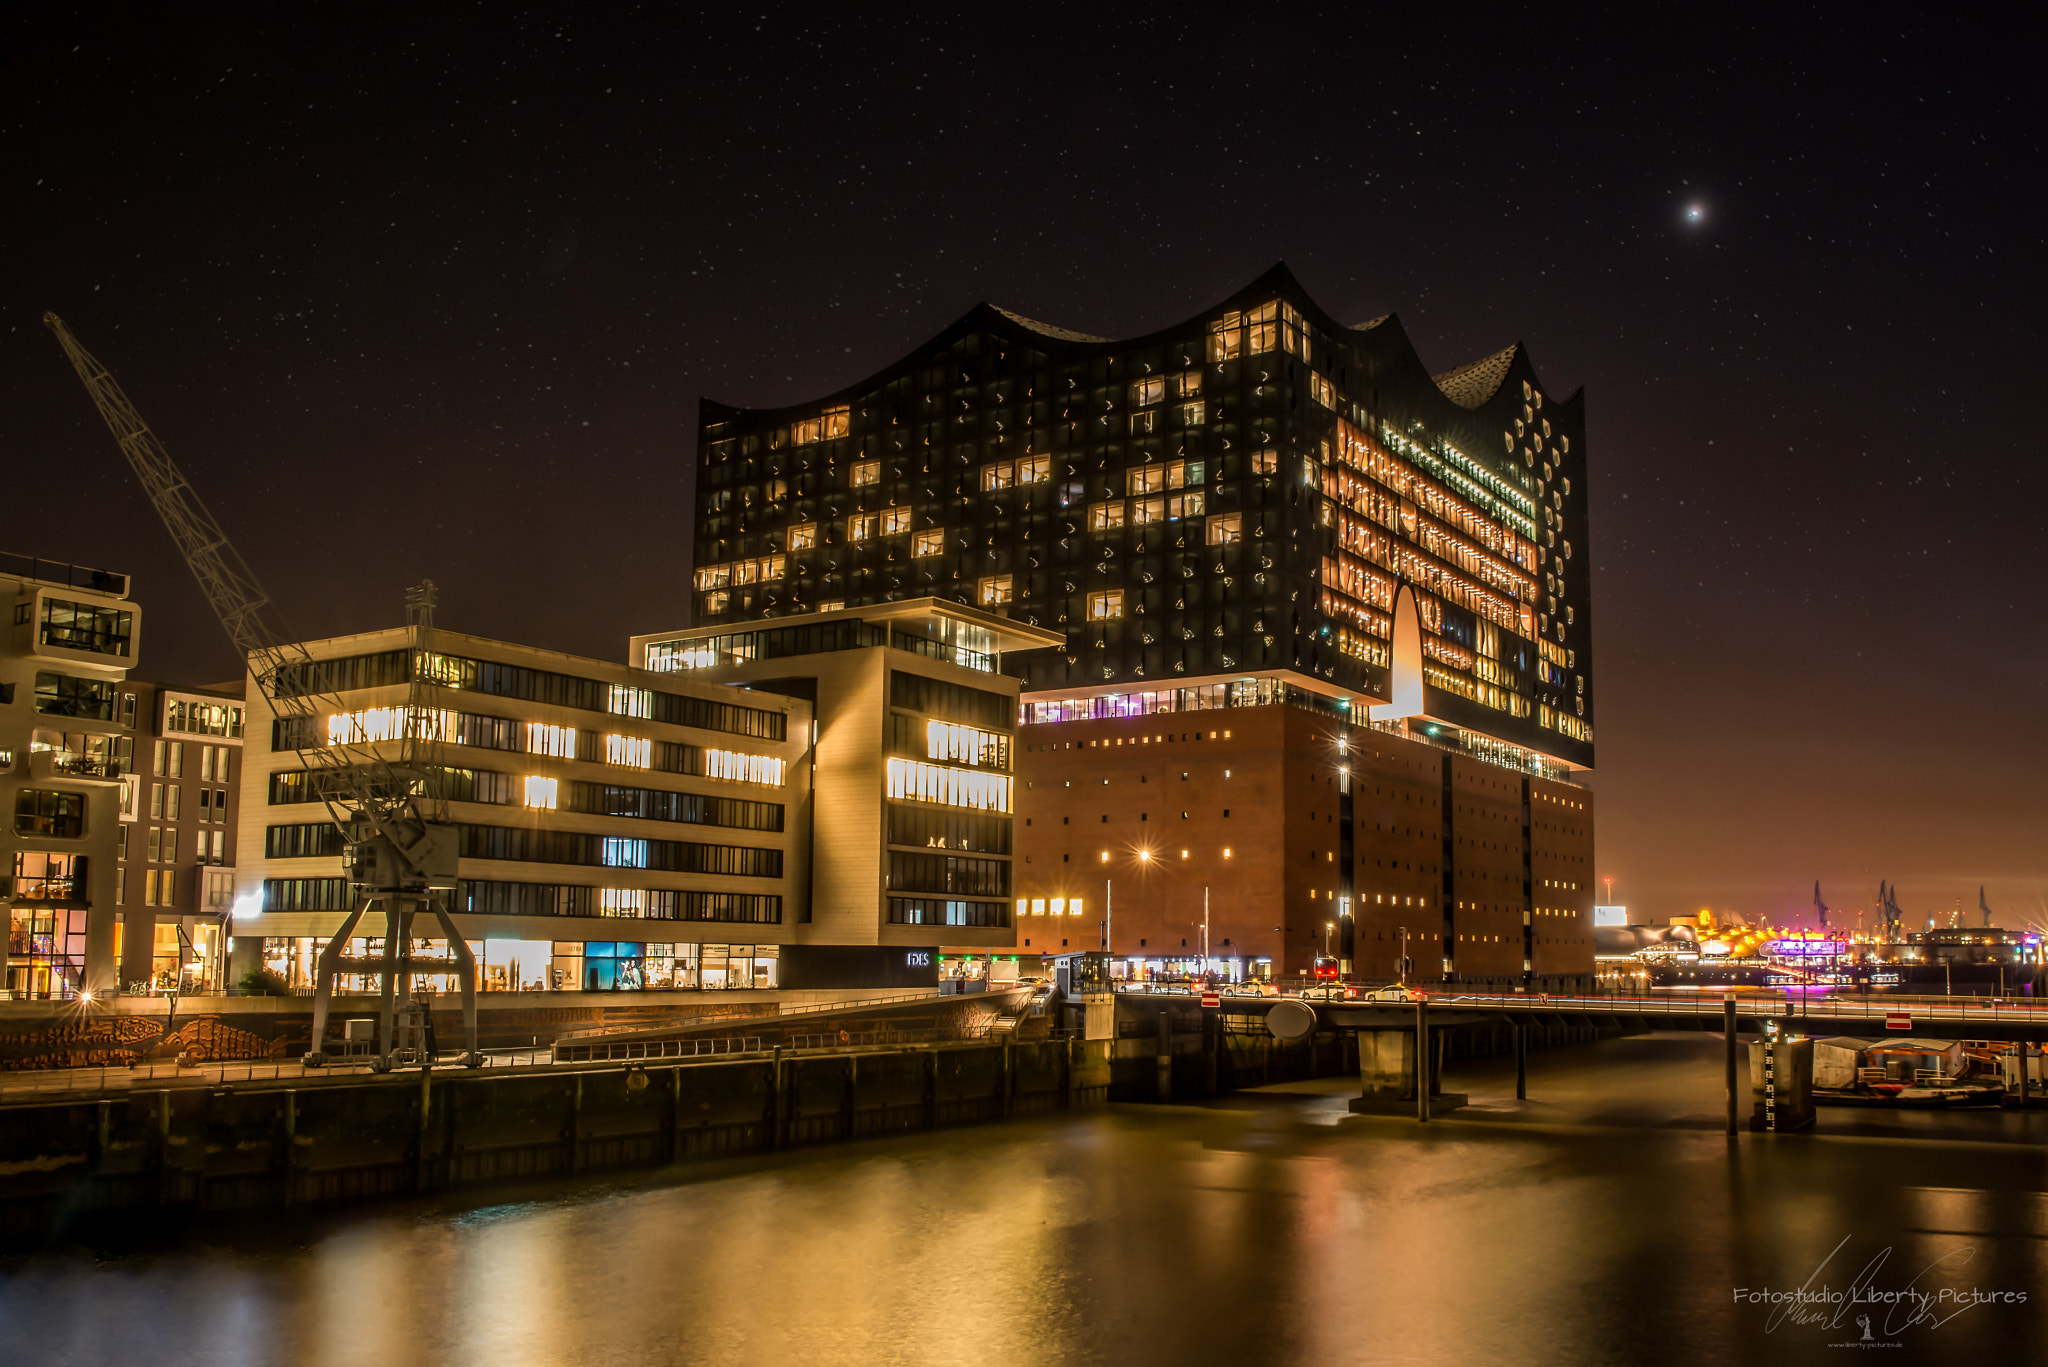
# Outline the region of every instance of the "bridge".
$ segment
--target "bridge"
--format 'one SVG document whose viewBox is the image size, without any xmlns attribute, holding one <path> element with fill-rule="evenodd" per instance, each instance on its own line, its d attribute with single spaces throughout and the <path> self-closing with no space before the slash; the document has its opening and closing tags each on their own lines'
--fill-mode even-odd
<svg viewBox="0 0 2048 1367">
<path fill-rule="evenodd" d="M 2028 999 L 1820 993 L 1759 989 L 1710 994 L 1542 994 L 1411 991 L 1404 1001 L 1342 996 L 1333 988 L 1327 997 L 1165 993 L 1124 988 L 1115 997 L 1118 1019 L 1157 1016 L 1162 1079 L 1168 1077 L 1173 1019 L 1195 1009 L 1222 1031 L 1259 1021 L 1277 1040 L 1298 1040 L 1322 1032 L 1341 1032 L 1355 1038 L 1361 1093 L 1351 1109 L 1363 1113 L 1411 1114 L 1425 1121 L 1435 1112 L 1464 1104 L 1464 1097 L 1439 1091 L 1447 1031 L 1461 1027 L 1506 1026 L 1511 1032 L 1517 1067 L 1517 1099 L 1526 1099 L 1528 1032 L 1578 1022 L 1634 1034 L 1656 1029 L 1714 1030 L 1724 1035 L 1729 1132 L 1737 1128 L 1739 1085 L 1738 1046 L 1740 1034 L 1762 1035 L 1768 1022 L 1789 1035 L 1924 1038 L 2048 1044 L 2048 1006 Z M 1425 1070 L 1430 1085 L 1419 1088 L 1416 1075 Z"/>
</svg>

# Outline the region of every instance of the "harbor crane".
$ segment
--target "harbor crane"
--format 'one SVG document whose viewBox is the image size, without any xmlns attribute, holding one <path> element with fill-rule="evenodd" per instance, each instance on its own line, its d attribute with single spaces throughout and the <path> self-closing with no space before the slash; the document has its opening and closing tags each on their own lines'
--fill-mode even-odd
<svg viewBox="0 0 2048 1367">
<path fill-rule="evenodd" d="M 1820 885 L 1817 879 L 1814 888 L 1813 904 L 1817 914 L 1819 927 L 1824 930 L 1828 927 L 1828 914 L 1831 909 L 1822 899 Z"/>
<path fill-rule="evenodd" d="M 336 982 L 344 973 L 377 977 L 381 1001 L 376 1072 L 411 1063 L 433 1064 L 428 1012 L 411 992 L 414 972 L 456 972 L 462 994 L 465 1066 L 482 1066 L 477 1040 L 475 960 L 448 909 L 457 888 L 458 835 L 443 794 L 442 710 L 429 706 L 434 677 L 433 585 L 428 581 L 406 593 L 410 642 L 409 696 L 394 727 L 368 726 L 338 696 L 336 675 L 291 634 L 254 572 L 105 366 L 89 354 L 54 312 L 43 320 L 54 333 L 276 718 L 279 741 L 297 751 L 311 797 L 324 803 L 337 831 L 330 845 L 342 855 L 352 909 L 318 956 L 309 1065 L 328 1063 L 325 1035 Z M 410 952 L 413 921 L 423 911 L 431 913 L 446 937 L 451 959 L 415 959 Z M 380 907 L 384 915 L 383 955 L 374 961 L 347 958 L 349 941 L 367 914 Z"/>
</svg>

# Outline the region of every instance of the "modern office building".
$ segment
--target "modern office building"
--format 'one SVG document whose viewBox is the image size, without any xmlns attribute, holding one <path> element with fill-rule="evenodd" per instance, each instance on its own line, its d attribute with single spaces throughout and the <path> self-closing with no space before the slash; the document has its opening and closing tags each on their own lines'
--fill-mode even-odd
<svg viewBox="0 0 2048 1367">
<path fill-rule="evenodd" d="M 811 922 L 798 933 L 821 944 L 902 949 L 935 945 L 940 956 L 987 961 L 1014 948 L 1012 902 L 1017 890 L 1015 813 L 1018 680 L 999 671 L 1005 654 L 1056 646 L 1061 636 L 980 609 L 923 598 L 786 616 L 751 627 L 707 627 L 633 637 L 630 659 L 647 672 L 798 698 L 815 711 L 817 733 L 811 850 Z"/>
<path fill-rule="evenodd" d="M 123 728 L 123 753 L 133 757 L 122 776 L 116 883 L 120 978 L 124 991 L 209 991 L 227 986 L 226 932 L 235 899 L 242 746 L 247 708 L 240 689 L 179 687 L 128 680 L 120 689 L 117 712 Z"/>
<path fill-rule="evenodd" d="M 1284 977 L 1317 969 L 1464 981 L 1567 984 L 1591 975 L 1592 799 L 1571 777 L 1592 763 L 1591 615 L 1583 396 L 1552 399 L 1517 345 L 1432 378 L 1392 315 L 1351 328 L 1325 314 L 1282 267 L 1193 319 L 1126 342 L 1088 336 L 983 305 L 883 372 L 815 401 L 767 411 L 702 404 L 695 582 L 697 623 L 717 627 L 937 598 L 1058 634 L 1058 645 L 1007 655 L 1001 670 L 1021 682 L 1016 910 L 1020 949 L 1109 946 L 1130 973 L 1199 967 L 1200 890 L 1206 887 L 1211 968 Z"/>
<path fill-rule="evenodd" d="M 123 777 L 134 759 L 125 735 L 122 684 L 138 656 L 142 613 L 130 599 L 127 575 L 5 553 L 0 556 L 0 588 L 11 600 L 11 626 L 0 654 L 0 808 L 10 815 L 0 846 L 8 931 L 1 983 L 15 998 L 107 994 L 116 989 L 115 938 Z"/>
<path fill-rule="evenodd" d="M 395 753 L 405 731 L 408 691 L 416 670 L 427 676 L 449 810 L 460 836 L 459 886 L 452 912 L 478 956 L 481 990 L 600 990 L 773 987 L 790 977 L 789 947 L 810 919 L 808 861 L 812 712 L 808 702 L 653 675 L 615 664 L 436 630 L 431 650 L 415 650 L 409 628 L 307 643 L 312 662 L 301 685 L 317 702 L 310 724 L 273 718 L 252 677 L 247 692 L 252 722 L 241 767 L 240 896 L 234 922 L 234 975 L 265 968 L 294 987 L 311 985 L 315 955 L 353 907 L 355 894 L 341 872 L 341 837 L 298 751 L 347 740 Z M 376 917 L 360 926 L 359 957 L 381 953 L 383 925 Z M 368 977 L 343 987 L 369 991 Z"/>
</svg>

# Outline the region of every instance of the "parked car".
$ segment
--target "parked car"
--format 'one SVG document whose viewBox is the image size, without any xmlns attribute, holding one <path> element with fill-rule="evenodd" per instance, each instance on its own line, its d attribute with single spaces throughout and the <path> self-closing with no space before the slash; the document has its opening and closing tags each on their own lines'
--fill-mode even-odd
<svg viewBox="0 0 2048 1367">
<path fill-rule="evenodd" d="M 1360 995 L 1359 1000 L 1371 1002 L 1410 1002 L 1424 999 L 1424 994 L 1419 991 L 1400 984 L 1391 984 L 1366 991 Z"/>
<path fill-rule="evenodd" d="M 1357 999 L 1358 992 L 1355 987 L 1340 983 L 1318 983 L 1302 989 L 1298 995 L 1301 1000 L 1342 1001 Z"/>
</svg>

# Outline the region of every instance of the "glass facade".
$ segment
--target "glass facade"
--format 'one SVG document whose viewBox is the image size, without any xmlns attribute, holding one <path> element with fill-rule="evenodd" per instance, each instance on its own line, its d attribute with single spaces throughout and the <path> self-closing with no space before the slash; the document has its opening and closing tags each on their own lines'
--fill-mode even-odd
<svg viewBox="0 0 2048 1367">
<path fill-rule="evenodd" d="M 1281 268 L 1232 299 L 1188 323 L 1124 343 L 1084 337 L 984 307 L 885 371 L 827 400 L 769 412 L 704 404 L 700 437 L 696 621 L 737 628 L 764 618 L 936 596 L 1065 633 L 1065 646 L 1003 657 L 1028 693 L 1078 697 L 1115 685 L 1121 698 L 1172 698 L 1174 707 L 1204 707 L 1218 676 L 1304 675 L 1326 690 L 1376 701 L 1389 698 L 1396 598 L 1412 594 L 1421 623 L 1426 713 L 1582 766 L 1593 759 L 1583 402 L 1550 400 L 1516 347 L 1430 379 L 1392 317 L 1353 329 L 1325 316 Z M 686 655 L 739 647 L 689 641 L 666 667 L 687 667 Z"/>
</svg>

